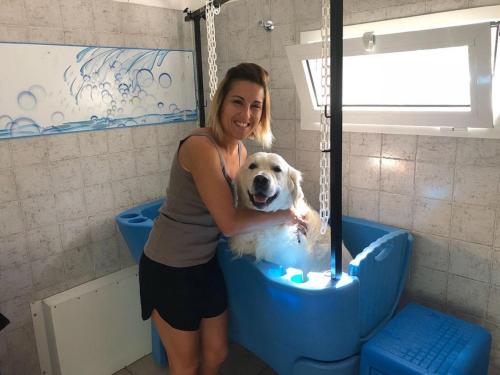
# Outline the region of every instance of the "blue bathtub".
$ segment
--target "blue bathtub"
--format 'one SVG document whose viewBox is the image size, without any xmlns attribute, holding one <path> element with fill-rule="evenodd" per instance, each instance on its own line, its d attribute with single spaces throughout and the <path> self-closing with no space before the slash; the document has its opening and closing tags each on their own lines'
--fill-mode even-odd
<svg viewBox="0 0 500 375">
<path fill-rule="evenodd" d="M 365 220 L 343 216 L 343 242 L 355 258 L 350 264 L 348 274 L 344 274 L 340 280 L 332 280 L 328 275 L 317 273 L 311 275 L 306 283 L 294 282 L 299 271 L 292 269 L 286 270 L 267 262 L 257 262 L 251 257 L 235 258 L 228 248 L 227 241 L 221 240 L 218 247 L 218 258 L 228 287 L 230 319 L 229 330 L 231 339 L 254 353 L 281 375 L 298 375 L 357 374 L 359 365 L 359 354 L 361 346 L 375 334 L 392 316 L 397 306 L 407 278 L 413 238 L 407 231 Z M 116 217 L 119 228 L 135 260 L 139 261 L 143 248 L 163 200 L 158 200 L 126 210 Z M 166 359 L 156 332 L 153 327 L 153 357 L 158 364 L 166 365 Z"/>
</svg>

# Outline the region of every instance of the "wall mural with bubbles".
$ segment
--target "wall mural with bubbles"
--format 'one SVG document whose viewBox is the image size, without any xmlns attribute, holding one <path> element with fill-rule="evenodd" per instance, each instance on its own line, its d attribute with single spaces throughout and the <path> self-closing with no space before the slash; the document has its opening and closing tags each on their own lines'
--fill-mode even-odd
<svg viewBox="0 0 500 375">
<path fill-rule="evenodd" d="M 195 76 L 192 50 L 140 49 L 11 43 L 0 43 L 0 139 L 99 129 L 191 121 L 197 121 Z"/>
</svg>

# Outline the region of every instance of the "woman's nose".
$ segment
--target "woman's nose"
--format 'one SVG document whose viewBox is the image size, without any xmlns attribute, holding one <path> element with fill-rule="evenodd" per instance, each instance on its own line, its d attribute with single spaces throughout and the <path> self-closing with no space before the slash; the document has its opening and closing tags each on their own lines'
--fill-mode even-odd
<svg viewBox="0 0 500 375">
<path fill-rule="evenodd" d="M 249 106 L 245 106 L 242 111 L 245 119 L 245 120 L 249 121 L 252 116 L 251 107 Z"/>
</svg>

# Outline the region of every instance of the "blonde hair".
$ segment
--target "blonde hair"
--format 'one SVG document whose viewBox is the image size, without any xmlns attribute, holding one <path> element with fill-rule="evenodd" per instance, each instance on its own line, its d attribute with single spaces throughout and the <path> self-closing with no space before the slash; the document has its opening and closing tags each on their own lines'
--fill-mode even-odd
<svg viewBox="0 0 500 375">
<path fill-rule="evenodd" d="M 249 138 L 254 140 L 266 148 L 271 148 L 273 137 L 270 124 L 271 120 L 269 84 L 269 75 L 267 71 L 259 65 L 252 63 L 242 63 L 229 69 L 224 78 L 219 85 L 213 98 L 210 107 L 208 119 L 208 126 L 212 129 L 214 136 L 219 143 L 224 139 L 223 129 L 220 120 L 220 114 L 223 103 L 226 96 L 231 89 L 235 81 L 247 81 L 255 83 L 261 86 L 264 91 L 264 97 L 262 105 L 262 112 L 260 121 L 253 131 Z"/>
</svg>

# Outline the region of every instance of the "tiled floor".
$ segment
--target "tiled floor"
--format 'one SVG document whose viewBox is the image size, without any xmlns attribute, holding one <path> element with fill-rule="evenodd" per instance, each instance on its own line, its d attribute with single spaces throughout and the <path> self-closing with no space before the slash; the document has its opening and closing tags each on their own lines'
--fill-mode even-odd
<svg viewBox="0 0 500 375">
<path fill-rule="evenodd" d="M 229 354 L 227 359 L 222 366 L 220 370 L 220 375 L 278 375 L 273 371 L 267 365 L 254 355 L 239 345 L 237 344 L 231 343 L 229 349 Z M 151 355 L 148 355 L 112 375 L 168 375 L 169 373 L 168 369 L 158 367 L 154 362 Z"/>
</svg>

